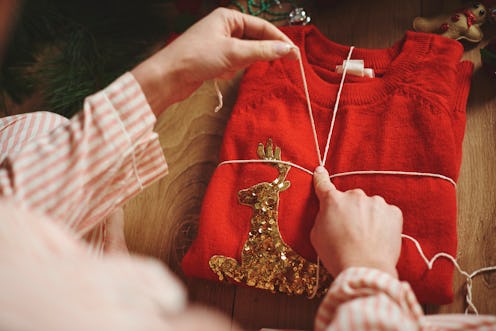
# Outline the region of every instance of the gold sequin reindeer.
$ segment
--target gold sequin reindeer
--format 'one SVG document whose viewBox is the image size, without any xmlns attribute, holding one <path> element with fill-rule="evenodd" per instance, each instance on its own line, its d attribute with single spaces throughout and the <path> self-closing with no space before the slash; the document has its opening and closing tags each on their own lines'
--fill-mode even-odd
<svg viewBox="0 0 496 331">
<path fill-rule="evenodd" d="M 290 182 L 285 180 L 291 166 L 277 162 L 281 160 L 281 151 L 279 147 L 274 147 L 269 137 L 266 148 L 261 142 L 258 146 L 257 155 L 261 160 L 274 160 L 275 162 L 266 163 L 276 168 L 280 175 L 271 183 L 263 182 L 238 192 L 239 203 L 252 207 L 253 215 L 248 239 L 244 244 L 241 254 L 241 265 L 236 259 L 220 255 L 212 256 L 209 262 L 210 267 L 218 276 L 220 280 L 228 280 L 245 284 L 252 287 L 291 294 L 305 294 L 309 297 L 324 294 L 332 279 L 324 267 L 308 261 L 297 253 L 285 243 L 279 231 L 278 221 L 279 193 L 286 190 L 290 187 Z"/>
</svg>

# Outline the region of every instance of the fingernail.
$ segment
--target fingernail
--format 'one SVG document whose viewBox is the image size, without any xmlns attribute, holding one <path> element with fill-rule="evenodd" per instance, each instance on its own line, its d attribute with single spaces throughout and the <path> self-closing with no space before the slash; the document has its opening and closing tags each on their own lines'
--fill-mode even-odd
<svg viewBox="0 0 496 331">
<path fill-rule="evenodd" d="M 281 56 L 287 55 L 291 50 L 293 46 L 288 43 L 282 42 L 275 42 L 274 47 L 275 53 Z"/>
<path fill-rule="evenodd" d="M 322 174 L 326 172 L 326 170 L 323 166 L 319 166 L 315 169 L 315 173 L 318 174 Z"/>
</svg>

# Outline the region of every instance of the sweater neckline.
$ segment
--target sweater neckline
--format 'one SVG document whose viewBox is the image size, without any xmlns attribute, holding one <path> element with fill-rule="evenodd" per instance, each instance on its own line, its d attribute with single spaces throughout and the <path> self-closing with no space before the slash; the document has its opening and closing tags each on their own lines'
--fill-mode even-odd
<svg viewBox="0 0 496 331">
<path fill-rule="evenodd" d="M 430 49 L 433 38 L 440 37 L 430 34 L 407 31 L 403 39 L 395 43 L 391 47 L 382 49 L 371 49 L 355 47 L 350 59 L 363 59 L 366 67 L 373 68 L 377 76 L 373 78 L 359 77 L 347 75 L 341 97 L 341 103 L 366 104 L 386 97 L 411 75 L 423 62 Z M 302 59 L 308 84 L 311 103 L 317 103 L 327 108 L 332 107 L 335 101 L 341 75 L 334 71 L 336 65 L 341 65 L 342 61 L 346 59 L 351 46 L 342 45 L 332 41 L 322 34 L 315 26 L 310 25 L 303 27 L 298 27 L 295 33 L 290 34 L 294 39 L 295 44 L 301 47 Z M 283 60 L 282 66 L 291 83 L 296 89 L 304 91 L 300 71 L 297 64 L 291 64 L 291 60 Z"/>
</svg>

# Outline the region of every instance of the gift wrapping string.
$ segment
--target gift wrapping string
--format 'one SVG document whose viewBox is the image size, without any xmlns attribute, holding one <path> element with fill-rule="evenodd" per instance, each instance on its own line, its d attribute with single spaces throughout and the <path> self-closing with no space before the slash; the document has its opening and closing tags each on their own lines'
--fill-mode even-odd
<svg viewBox="0 0 496 331">
<path fill-rule="evenodd" d="M 318 137 L 313 114 L 307 81 L 300 49 L 295 45 L 291 46 L 297 51 L 299 65 L 312 131 L 319 162 L 321 166 L 325 166 L 333 131 L 336 117 L 339 107 L 339 103 L 347 72 L 348 62 L 351 58 L 354 49 L 351 45 L 345 64 L 344 62 L 343 71 L 335 102 L 323 157 L 321 156 L 321 152 L 318 141 Z M 467 305 L 464 313 L 468 314 L 470 310 L 477 315 L 478 311 L 473 301 L 472 292 L 472 281 L 474 277 L 483 273 L 496 271 L 496 266 L 484 267 L 469 273 L 461 268 L 454 256 L 444 252 L 440 252 L 436 254 L 430 259 L 426 256 L 418 240 L 406 234 L 401 234 L 402 238 L 409 240 L 414 244 L 420 256 L 427 266 L 428 270 L 432 270 L 434 263 L 439 259 L 444 258 L 452 262 L 458 272 L 465 277 L 466 289 L 466 294 L 465 298 Z M 401 171 L 379 170 L 360 170 L 330 174 L 331 179 L 338 177 L 360 175 L 393 175 L 406 176 L 429 177 L 441 179 L 451 183 L 456 188 L 456 182 L 451 178 L 442 174 L 422 172 Z M 245 159 L 243 160 L 228 160 L 221 162 L 218 166 L 229 164 L 264 163 L 278 163 L 288 165 L 304 172 L 312 176 L 314 172 L 302 166 L 289 161 L 258 159 Z M 219 111 L 223 106 L 222 94 L 218 85 L 217 80 L 214 80 L 214 86 L 218 97 L 219 105 L 215 108 L 215 112 Z M 315 297 L 319 284 L 320 259 L 317 255 L 316 285 L 313 293 L 310 298 Z"/>
</svg>

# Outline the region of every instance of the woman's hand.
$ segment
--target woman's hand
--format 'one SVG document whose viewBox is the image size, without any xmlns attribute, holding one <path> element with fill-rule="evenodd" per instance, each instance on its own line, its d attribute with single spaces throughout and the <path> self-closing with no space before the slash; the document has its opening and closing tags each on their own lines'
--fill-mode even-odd
<svg viewBox="0 0 496 331">
<path fill-rule="evenodd" d="M 335 277 L 343 270 L 350 267 L 367 267 L 379 269 L 397 277 L 396 265 L 400 256 L 402 225 L 403 220 L 401 211 L 398 207 L 387 204 L 383 198 L 378 196 L 369 197 L 362 190 L 356 189 L 344 192 L 338 191 L 330 181 L 328 172 L 322 167 L 318 167 L 314 174 L 314 184 L 316 193 L 320 202 L 320 208 L 313 228 L 311 232 L 311 240 L 313 245 L 328 271 Z"/>
<path fill-rule="evenodd" d="M 132 72 L 140 84 L 153 110 L 157 116 L 168 106 L 187 97 L 199 87 L 204 81 L 215 78 L 230 78 L 239 70 L 258 60 L 272 60 L 287 56 L 297 59 L 298 51 L 289 38 L 273 25 L 261 19 L 224 8 L 219 8 L 194 25 L 169 45 L 135 68 Z"/>
</svg>

